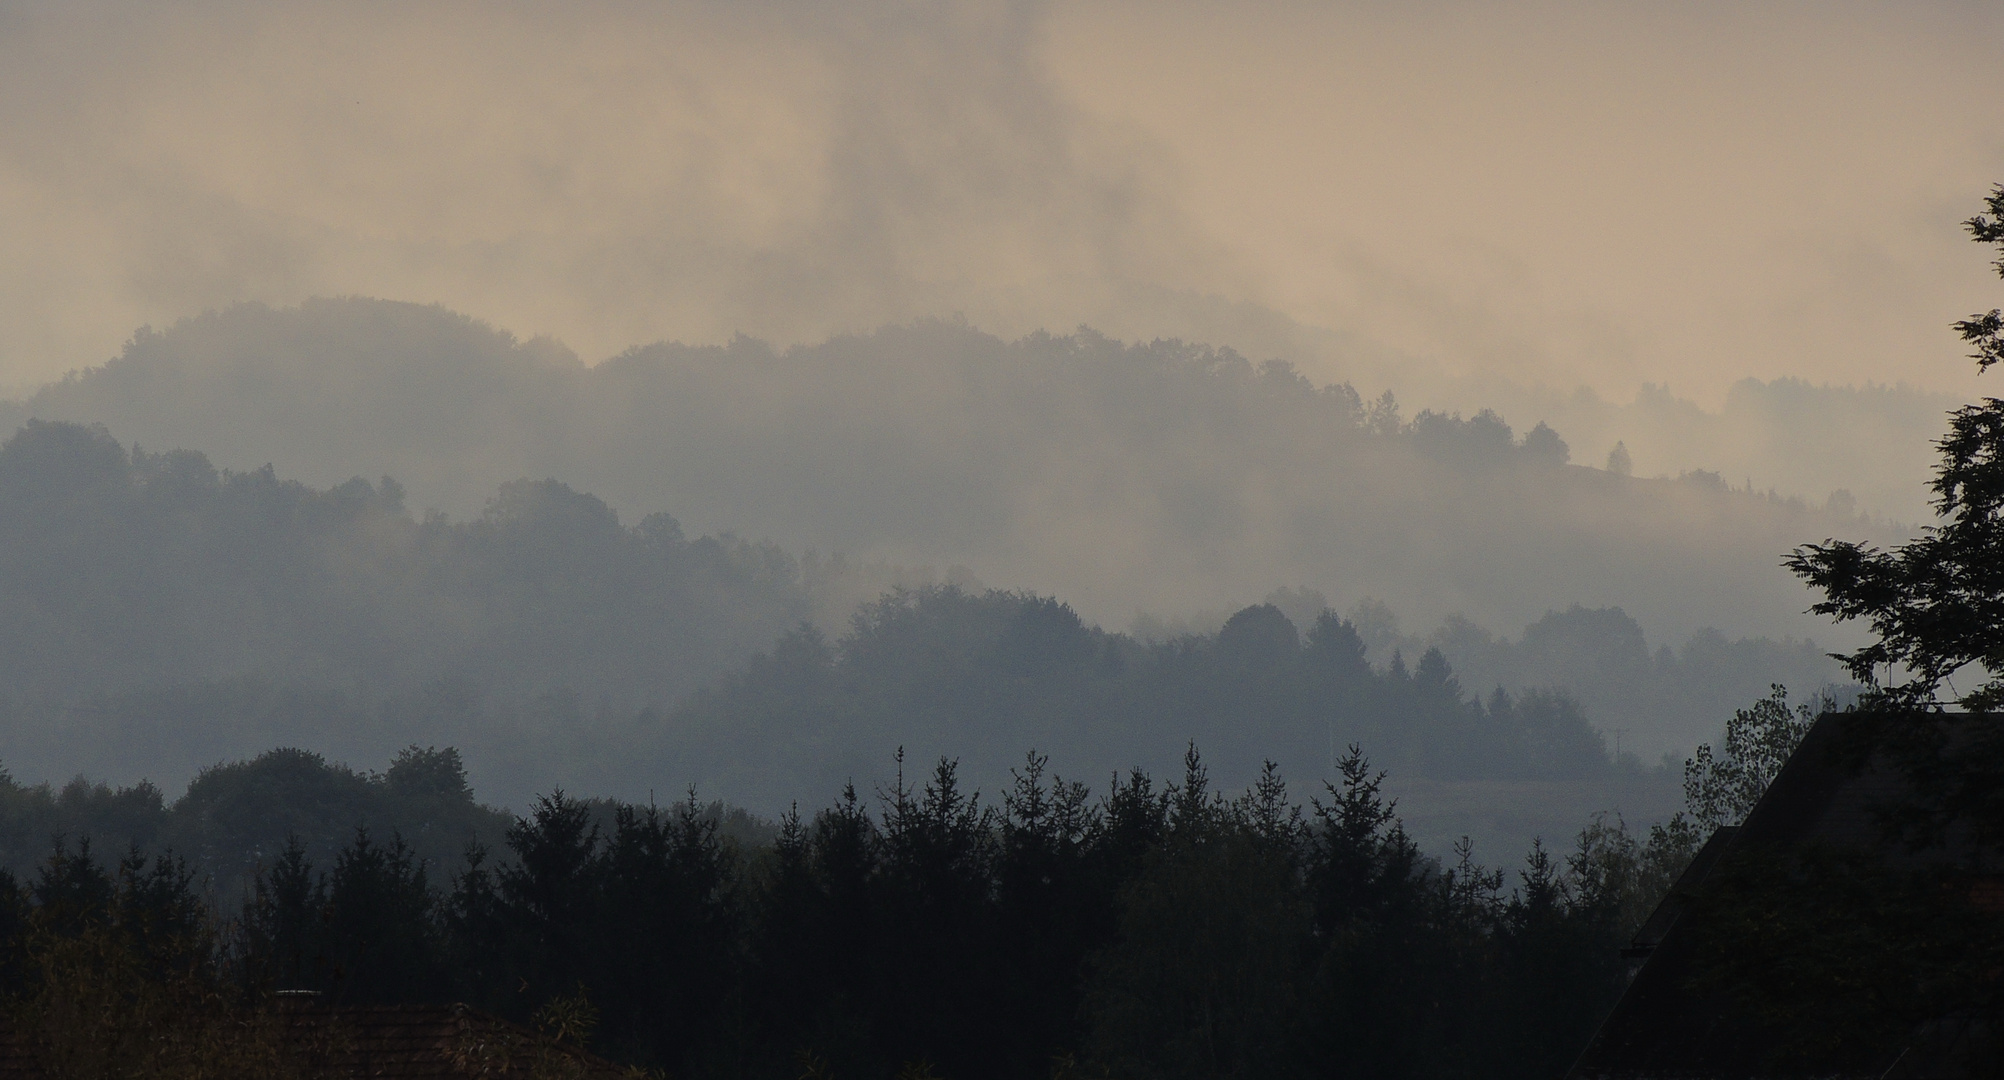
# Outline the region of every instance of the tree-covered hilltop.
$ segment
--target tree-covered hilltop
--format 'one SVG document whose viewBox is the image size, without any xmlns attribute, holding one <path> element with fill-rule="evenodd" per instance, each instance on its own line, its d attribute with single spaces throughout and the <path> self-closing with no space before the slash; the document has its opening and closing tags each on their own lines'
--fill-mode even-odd
<svg viewBox="0 0 2004 1080">
<path fill-rule="evenodd" d="M 1464 618 L 1451 617 L 1427 634 L 1398 634 L 1381 609 L 1362 604 L 1352 615 L 1380 664 L 1396 649 L 1410 657 L 1438 648 L 1451 662 L 1462 683 L 1472 689 L 1503 687 L 1513 691 L 1562 686 L 1596 724 L 1624 749 L 1650 760 L 1665 752 L 1677 755 L 1717 734 L 1720 719 L 1776 682 L 1809 694 L 1829 684 L 1841 696 L 1848 680 L 1814 639 L 1729 638 L 1714 628 L 1701 629 L 1680 644 L 1650 644 L 1640 625 L 1621 608 L 1588 608 L 1578 605 L 1552 610 L 1526 626 L 1516 639 L 1494 634 Z"/>
<path fill-rule="evenodd" d="M 981 783 L 993 786 L 1015 760 L 1015 746 L 1035 745 L 1102 776 L 1139 761 L 1161 769 L 1193 739 L 1233 778 L 1252 776 L 1266 757 L 1280 762 L 1296 775 L 1326 775 L 1338 748 L 1357 740 L 1377 748 L 1381 762 L 1401 773 L 1449 779 L 1574 779 L 1612 769 L 1607 741 L 1561 691 L 1471 693 L 1436 649 L 1374 669 L 1352 624 L 1327 611 L 1303 634 L 1271 604 L 1245 608 L 1215 634 L 1147 645 L 1088 625 L 1057 599 L 995 591 L 977 594 L 943 586 L 890 595 L 859 612 L 849 633 L 832 643 L 811 626 L 794 631 L 738 674 L 663 718 L 655 743 L 672 768 L 737 802 L 769 806 L 792 790 L 833 791 L 851 777 L 879 774 L 884 748 L 902 746 L 923 757 L 946 752 L 965 761 Z"/>
<path fill-rule="evenodd" d="M 504 484 L 477 519 L 461 522 L 410 513 L 398 482 L 354 480 L 323 490 L 280 479 L 268 468 L 246 473 L 219 472 L 199 452 L 127 450 L 103 429 L 32 421 L 0 446 L 0 685 L 14 704 L 70 703 L 84 695 L 247 674 L 281 674 L 292 682 L 348 688 L 372 698 L 448 676 L 498 690 L 570 685 L 644 702 L 672 700 L 700 686 L 808 614 L 796 564 L 780 550 L 723 536 L 687 539 L 672 518 L 655 514 L 627 527 L 603 501 L 551 480 Z"/>
<path fill-rule="evenodd" d="M 1533 415 L 1451 414 L 1310 381 L 1285 363 L 1182 342 L 1122 343 L 1088 331 L 1006 341 L 957 322 L 924 322 L 782 350 L 745 338 L 720 347 L 650 345 L 589 366 L 550 341 L 523 341 L 440 308 L 349 298 L 280 309 L 241 306 L 137 335 L 121 356 L 0 410 L 0 424 L 28 417 L 100 423 L 149 447 L 194 446 L 236 470 L 267 465 L 318 486 L 389 473 L 409 486 L 413 505 L 476 514 L 501 482 L 556 476 L 636 516 L 666 510 L 696 531 L 734 530 L 797 550 L 844 551 L 855 561 L 968 567 L 980 580 L 1060 594 L 1095 621 L 1121 626 L 1138 611 L 1232 610 L 1282 584 L 1318 587 L 1345 606 L 1366 592 L 1429 625 L 1457 611 L 1493 629 L 1526 625 L 1549 608 L 1621 606 L 1659 638 L 1681 640 L 1705 626 L 1772 638 L 1807 633 L 1807 594 L 1774 560 L 1808 534 L 1886 541 L 1899 535 L 1806 491 L 1808 502 L 1747 490 L 1745 476 L 1693 471 L 1685 480 L 1617 475 L 1599 468 L 1612 444 L 1572 445 Z"/>
</svg>

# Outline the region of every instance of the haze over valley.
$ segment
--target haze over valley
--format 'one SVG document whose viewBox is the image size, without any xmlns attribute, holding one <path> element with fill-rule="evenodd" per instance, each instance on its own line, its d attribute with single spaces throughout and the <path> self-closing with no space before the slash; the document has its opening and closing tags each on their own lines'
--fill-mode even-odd
<svg viewBox="0 0 2004 1080">
<path fill-rule="evenodd" d="M 1466 833 L 1505 850 L 1601 808 L 1652 816 L 1675 802 L 1675 762 L 1774 682 L 1811 696 L 1840 681 L 1800 587 L 1775 556 L 1806 536 L 1895 541 L 1904 529 L 1843 503 L 1748 490 L 1711 471 L 1657 479 L 1575 462 L 1565 436 L 1547 425 L 1406 408 L 1210 345 L 1117 342 L 1089 330 L 1006 341 L 954 320 L 923 322 L 781 351 L 746 338 L 724 347 L 645 346 L 588 367 L 556 342 L 515 337 L 439 308 L 350 297 L 282 309 L 247 305 L 139 334 L 120 357 L 0 409 L 20 430 L 0 453 L 14 610 L 10 722 L 0 756 L 24 773 L 178 785 L 211 763 L 295 743 L 348 760 L 383 760 L 408 743 L 457 746 L 484 795 L 517 806 L 553 785 L 634 799 L 686 786 L 770 816 L 801 795 L 890 780 L 893 751 L 960 759 L 970 780 L 994 789 L 1035 748 L 1072 776 L 1169 769 L 1195 740 L 1223 783 L 1250 782 L 1265 759 L 1312 778 L 1357 740 L 1395 772 L 1414 829 L 1437 848 Z"/>
<path fill-rule="evenodd" d="M 1856 14 L 1543 7 L 1521 18 L 1434 4 L 1378 12 L 1276 2 L 1251 19 L 1181 4 L 866 4 L 838 14 L 770 4 L 581 4 L 561 14 L 438 3 L 329 9 L 207 0 L 166 11 L 25 2 L 0 5 L 0 386 L 12 624 L 1 758 L 19 779 L 185 782 L 204 766 L 290 742 L 367 763 L 416 740 L 458 744 L 482 796 L 517 807 L 554 784 L 631 797 L 690 784 L 768 814 L 840 782 L 880 783 L 894 749 L 961 757 L 987 783 L 1034 747 L 1077 775 L 1168 764 L 1200 735 L 1225 782 L 1246 783 L 1267 755 L 1307 781 L 1354 735 L 1414 784 L 1439 783 L 1436 848 L 1461 826 L 1519 841 L 1599 809 L 1661 806 L 1681 759 L 1775 681 L 1801 698 L 1842 682 L 1825 654 L 1858 638 L 1804 612 L 1813 598 L 1779 561 L 1804 542 L 1899 542 L 1931 519 L 1926 480 L 1944 413 L 1980 388 L 1940 333 L 1989 295 L 1959 222 L 2000 161 L 1982 120 L 1999 76 L 1970 51 L 1999 16 L 1983 4 Z M 1286 733 L 1256 738 L 1235 702 L 1245 618 L 1261 629 Z M 1501 723 L 1494 775 L 1473 776 L 1436 744 L 1471 716 L 1535 716 Z M 1432 649 L 1454 708 L 1401 734 L 1402 685 Z M 1325 612 L 1362 648 L 1370 695 L 1315 666 Z M 1477 801 L 1547 806 L 1507 827 L 1449 816 L 1475 783 L 1520 785 Z M 1009 627 L 1056 609 L 1064 630 L 1028 669 Z M 936 654 L 878 640 L 907 617 L 940 627 Z M 1533 764 L 1532 742 L 1563 729 L 1568 765 Z"/>
<path fill-rule="evenodd" d="M 1270 0 L 577 0 L 564 6 L 439 0 L 0 0 L 0 1073 L 325 1080 L 366 1075 L 864 1080 L 1640 1080 L 1657 1077 L 1974 1077 L 2002 1059 L 2004 680 L 2004 208 L 2004 5 L 1966 0 L 1894 5 Z"/>
</svg>

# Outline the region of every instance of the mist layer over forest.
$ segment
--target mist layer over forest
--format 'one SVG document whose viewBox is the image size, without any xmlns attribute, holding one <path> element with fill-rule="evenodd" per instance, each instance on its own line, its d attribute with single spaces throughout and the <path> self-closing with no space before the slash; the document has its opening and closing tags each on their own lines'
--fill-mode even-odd
<svg viewBox="0 0 2004 1080">
<path fill-rule="evenodd" d="M 636 518 L 666 511 L 697 533 L 727 531 L 860 564 L 966 569 L 983 582 L 1059 595 L 1100 624 L 1233 610 L 1279 586 L 1310 586 L 1344 607 L 1371 595 L 1421 626 L 1458 614 L 1493 630 L 1526 625 L 1551 608 L 1620 606 L 1657 638 L 1679 641 L 1704 628 L 1781 638 L 1820 632 L 1803 591 L 1777 560 L 1804 539 L 1896 536 L 1818 495 L 1804 502 L 1740 489 L 1740 478 L 1698 471 L 1676 479 L 1622 478 L 1597 468 L 1607 448 L 1576 451 L 1534 418 L 1412 412 L 1344 385 L 1316 386 L 1281 362 L 1253 363 L 1230 351 L 1166 341 L 1131 346 L 1086 332 L 1004 341 L 958 323 L 921 323 L 779 352 L 746 338 L 724 347 L 646 346 L 590 367 L 552 341 L 523 341 L 440 309 L 365 300 L 321 300 L 283 311 L 247 305 L 136 336 L 121 358 L 48 387 L 0 417 L 97 421 L 146 448 L 197 447 L 232 470 L 265 466 L 317 486 L 394 474 L 414 505 L 471 516 L 508 480 L 556 477 Z"/>
<path fill-rule="evenodd" d="M 177 786 L 213 762 L 291 744 L 349 759 L 385 759 L 410 742 L 457 747 L 488 797 L 513 805 L 553 786 L 636 799 L 684 788 L 772 815 L 793 799 L 894 782 L 894 753 L 960 759 L 970 780 L 998 789 L 1032 749 L 1072 777 L 1171 767 L 1195 741 L 1226 783 L 1250 782 L 1269 758 L 1295 777 L 1322 777 L 1352 741 L 1392 769 L 1415 833 L 1436 847 L 1467 833 L 1509 849 L 1613 807 L 1646 819 L 1675 797 L 1657 753 L 1682 754 L 1773 681 L 1814 692 L 1835 672 L 1814 643 L 1699 631 L 1652 645 L 1624 605 L 1582 606 L 1577 578 L 1660 617 L 1680 589 L 1707 600 L 1778 577 L 1728 565 L 1715 540 L 1751 547 L 1820 528 L 1870 531 L 1870 522 L 1698 476 L 1655 481 L 1570 465 L 1563 437 L 1541 424 L 1519 439 L 1499 416 L 1416 415 L 1228 353 L 1169 343 L 1130 348 L 1089 334 L 1006 343 L 954 324 L 928 324 L 780 355 L 748 341 L 726 350 L 641 349 L 595 370 L 434 309 L 344 300 L 286 313 L 246 308 L 137 338 L 127 358 L 46 390 L 25 412 L 88 411 L 148 430 L 152 445 L 286 445 L 303 460 L 406 460 L 416 473 L 312 488 L 270 466 L 230 472 L 196 451 L 127 449 L 109 429 L 33 418 L 0 449 L 8 701 L 0 755 L 24 776 L 89 775 Z M 555 479 L 498 481 L 471 517 L 411 509 L 417 484 L 462 501 L 477 478 L 543 469 L 656 498 L 857 542 L 864 557 L 824 556 L 725 532 L 692 538 L 664 511 L 624 518 L 607 500 Z M 1459 614 L 1410 632 L 1384 599 L 1337 605 L 1315 587 L 1262 588 L 1288 572 L 1338 577 L 1421 610 L 1460 595 L 1536 611 L 1515 639 Z M 1084 619 L 1062 590 L 988 590 L 964 567 L 931 584 L 900 555 L 1076 584 L 1082 593 L 1192 609 L 1190 617 L 1143 616 L 1126 635 Z M 282 334 L 222 349 L 214 335 L 238 324 L 291 330 L 289 361 Z M 1229 617 L 1186 607 L 1226 599 Z M 1227 584 L 1193 587 L 1212 565 Z"/>
<path fill-rule="evenodd" d="M 0 1060 L 61 1075 L 306 1075 L 434 1055 L 447 1071 L 762 1077 L 1552 1077 L 1626 1055 L 1830 1073 L 1928 1073 L 1982 1059 L 2004 946 L 1995 915 L 1998 743 L 1964 721 L 2004 702 L 1996 571 L 2004 559 L 2004 399 L 1963 405 L 2004 355 L 2004 316 L 1964 234 L 2004 251 L 2004 185 L 1968 220 L 1967 194 L 1999 175 L 2002 5 L 1863 11 L 1532 5 L 851 0 L 840 8 L 758 0 L 493 5 L 0 0 L 0 810 Z"/>
<path fill-rule="evenodd" d="M 1600 464 L 1617 440 L 1630 452 L 1637 475 L 1662 475 L 1700 469 L 1718 473 L 1735 485 L 1783 492 L 1901 522 L 1924 522 L 1933 516 L 1924 481 L 1935 460 L 1934 444 L 1945 415 L 1963 401 L 1959 396 L 1902 384 L 1832 385 L 1785 377 L 1766 381 L 1748 378 L 1732 384 L 1719 407 L 1709 410 L 1661 385 L 1647 385 L 1627 404 L 1607 400 L 1586 389 L 1562 395 L 1484 379 L 1453 396 L 1481 401 L 1506 415 L 1538 415 L 1547 420 L 1577 446 L 1597 455 L 1580 454 L 1583 464 Z"/>
</svg>

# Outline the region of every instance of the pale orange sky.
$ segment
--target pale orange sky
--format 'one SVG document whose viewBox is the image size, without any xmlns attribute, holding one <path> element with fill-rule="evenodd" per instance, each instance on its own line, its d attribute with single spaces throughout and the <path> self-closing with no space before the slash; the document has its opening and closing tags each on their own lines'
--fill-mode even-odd
<svg viewBox="0 0 2004 1080">
<path fill-rule="evenodd" d="M 1231 342 L 1241 324 L 1189 300 L 1197 293 L 1381 344 L 1368 365 L 1340 348 L 1301 344 L 1292 358 L 1320 378 L 1353 377 L 1367 393 L 1395 383 L 1418 405 L 1454 375 L 1596 390 L 1621 400 L 1649 381 L 1710 403 L 1747 374 L 1981 390 L 1945 325 L 2004 294 L 1957 224 L 2004 173 L 2004 72 L 1990 55 L 2004 22 L 1996 5 L 1257 4 L 642 4 L 112 4 L 0 3 L 0 386 L 23 386 L 111 356 L 133 329 L 234 302 L 352 293 L 443 303 L 524 335 L 554 334 L 590 361 L 655 338 L 718 341 L 740 331 L 784 342 L 954 312 L 1004 334 L 1090 321 L 1124 337 L 1176 333 Z"/>
<path fill-rule="evenodd" d="M 1708 400 L 1736 377 L 1794 375 L 1841 382 L 1907 380 L 1948 389 L 1973 385 L 1944 323 L 2004 298 L 2004 290 L 1959 228 L 1990 184 L 2004 179 L 2004 73 L 1992 56 L 2004 19 L 1997 5 L 1273 4 L 1257 18 L 1224 6 L 1112 3 L 1061 11 L 1050 36 L 1066 94 L 1095 115 L 1118 118 L 1169 147 L 1183 184 L 1176 201 L 1207 235 L 1228 238 L 1245 271 L 1245 295 L 1310 323 L 1356 330 L 1453 366 L 1628 394 L 1639 381 L 1667 382 Z"/>
</svg>

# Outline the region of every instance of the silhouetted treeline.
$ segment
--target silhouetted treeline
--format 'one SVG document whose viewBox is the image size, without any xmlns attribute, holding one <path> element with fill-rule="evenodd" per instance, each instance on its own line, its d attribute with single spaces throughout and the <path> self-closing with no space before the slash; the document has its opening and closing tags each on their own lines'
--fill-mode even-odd
<svg viewBox="0 0 2004 1080">
<path fill-rule="evenodd" d="M 1297 775 L 1331 775 L 1337 749 L 1354 740 L 1372 746 L 1386 766 L 1402 774 L 1454 779 L 1568 779 L 1602 774 L 1613 767 L 1604 740 L 1565 693 L 1543 690 L 1520 694 L 1464 688 L 1437 649 L 1373 669 L 1354 625 L 1326 610 L 1303 635 L 1274 605 L 1255 605 L 1235 614 L 1216 635 L 1145 644 L 1086 625 L 1058 600 L 995 590 L 981 595 L 945 586 L 893 594 L 863 609 L 841 641 L 830 643 L 813 627 L 798 628 L 741 673 L 662 719 L 659 733 L 639 732 L 704 789 L 746 805 L 783 804 L 787 791 L 837 790 L 845 777 L 874 775 L 886 746 L 957 755 L 988 785 L 1004 779 L 1014 747 L 1033 743 L 1103 774 L 1139 760 L 1161 767 L 1190 739 L 1206 746 L 1228 775 L 1250 778 L 1269 756 Z"/>
<path fill-rule="evenodd" d="M 175 851 L 200 878 L 225 894 L 246 884 L 253 873 L 290 846 L 326 866 L 362 827 L 385 839 L 399 835 L 414 855 L 438 866 L 455 864 L 471 843 L 498 844 L 510 819 L 507 814 L 476 802 L 458 750 L 411 747 L 397 754 L 383 773 L 362 773 L 307 751 L 287 747 L 203 769 L 171 805 L 157 786 L 146 781 L 119 788 L 78 777 L 61 787 L 23 785 L 0 773 L 0 869 L 25 874 L 46 856 L 51 840 L 93 844 L 99 853 L 117 857 L 132 848 Z"/>
<path fill-rule="evenodd" d="M 596 1017 L 594 1050 L 674 1075 L 994 1078 L 1059 1076 L 1544 1077 L 1561 1073 L 1620 990 L 1618 947 L 1689 853 L 1688 841 L 1660 833 L 1646 846 L 1617 824 L 1593 822 L 1567 857 L 1536 847 L 1515 875 L 1429 859 L 1406 836 L 1364 756 L 1353 747 L 1341 758 L 1338 781 L 1304 805 L 1291 798 L 1275 769 L 1236 799 L 1215 792 L 1193 748 L 1177 781 L 1164 785 L 1135 769 L 1098 792 L 1055 776 L 1032 754 L 996 804 L 966 789 L 951 762 L 865 798 L 851 789 L 831 807 L 788 815 L 769 844 L 734 839 L 693 799 L 673 806 L 593 805 L 553 793 L 507 829 L 503 845 L 443 865 L 420 858 L 402 838 L 372 829 L 318 860 L 294 843 L 266 857 L 252 890 L 199 961 L 239 993 L 308 988 L 350 1002 L 464 1000 L 524 1021 L 559 1000 Z M 197 876 L 173 856 L 105 864 L 70 847 L 22 879 L 0 878 L 8 990 L 47 997 L 46 940 L 19 930 L 65 917 L 131 933 L 198 918 Z"/>
</svg>

